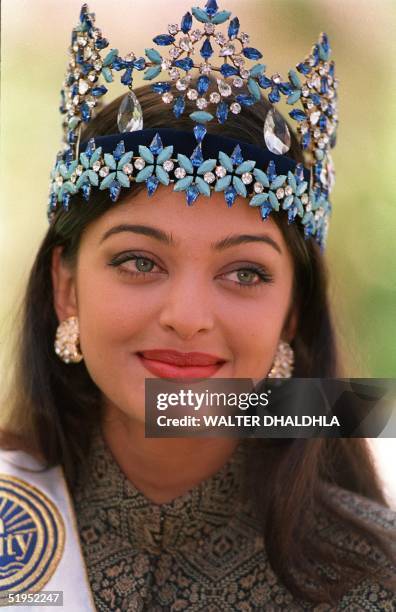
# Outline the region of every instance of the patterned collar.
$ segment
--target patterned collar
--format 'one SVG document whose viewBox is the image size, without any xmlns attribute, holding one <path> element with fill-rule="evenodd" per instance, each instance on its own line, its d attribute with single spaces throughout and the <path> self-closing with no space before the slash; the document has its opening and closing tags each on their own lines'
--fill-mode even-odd
<svg viewBox="0 0 396 612">
<path fill-rule="evenodd" d="M 245 503 L 244 475 L 246 467 L 246 439 L 241 440 L 231 456 L 219 471 L 170 502 L 158 504 L 150 500 L 128 480 L 113 456 L 102 435 L 99 427 L 93 434 L 91 450 L 86 465 L 85 476 L 81 476 L 72 491 L 78 523 L 93 526 L 91 534 L 84 533 L 84 538 L 91 539 L 94 546 L 96 539 L 116 537 L 130 542 L 133 547 L 157 553 L 164 549 L 179 550 L 197 546 L 215 530 L 230 523 L 237 509 Z"/>
</svg>

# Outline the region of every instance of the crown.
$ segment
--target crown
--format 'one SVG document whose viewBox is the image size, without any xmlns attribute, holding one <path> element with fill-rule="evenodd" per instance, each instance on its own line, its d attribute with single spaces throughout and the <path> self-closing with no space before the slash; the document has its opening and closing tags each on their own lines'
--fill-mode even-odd
<svg viewBox="0 0 396 612">
<path fill-rule="evenodd" d="M 116 48 L 107 49 L 109 44 L 95 24 L 95 15 L 83 4 L 79 23 L 72 31 L 69 62 L 62 90 L 60 111 L 63 116 L 63 142 L 52 171 L 47 216 L 51 224 L 58 209 L 69 210 L 72 196 L 79 192 L 88 201 L 93 188 L 108 190 L 110 200 L 115 202 L 123 188 L 129 188 L 133 182 L 144 182 L 150 197 L 160 184 L 173 184 L 174 191 L 184 191 L 189 206 L 201 195 L 210 196 L 213 191 L 223 192 L 227 206 L 232 206 L 238 195 L 247 199 L 250 206 L 257 207 L 263 220 L 273 212 L 287 211 L 288 223 L 300 221 L 306 239 L 312 236 L 324 250 L 331 211 L 329 197 L 335 177 L 330 151 L 335 146 L 338 121 L 337 110 L 337 82 L 327 34 L 322 33 L 308 56 L 289 71 L 287 80 L 278 73 L 268 76 L 261 51 L 250 45 L 249 35 L 240 31 L 239 19 L 226 10 L 219 10 L 216 0 L 208 0 L 204 8 L 196 7 L 185 13 L 179 23 L 168 24 L 167 33 L 155 36 L 152 40 L 159 49 L 145 48 L 145 57 L 138 57 L 132 52 L 122 58 Z M 143 80 L 152 81 L 151 88 L 179 119 L 186 111 L 186 98 L 197 108 L 188 114 L 192 122 L 191 132 L 169 128 L 145 129 L 142 108 L 132 86 L 134 71 L 144 71 Z M 208 126 L 212 120 L 224 125 L 231 114 L 243 114 L 245 108 L 255 105 L 265 95 L 270 105 L 263 126 L 263 142 L 261 147 L 210 133 Z M 95 137 L 80 145 L 81 131 L 101 106 L 109 84 L 114 80 L 116 72 L 128 90 L 121 103 L 118 114 L 118 134 Z M 283 100 L 292 107 L 288 114 L 296 124 L 296 133 L 304 162 L 297 163 L 287 155 L 292 144 L 289 126 L 275 106 Z"/>
</svg>

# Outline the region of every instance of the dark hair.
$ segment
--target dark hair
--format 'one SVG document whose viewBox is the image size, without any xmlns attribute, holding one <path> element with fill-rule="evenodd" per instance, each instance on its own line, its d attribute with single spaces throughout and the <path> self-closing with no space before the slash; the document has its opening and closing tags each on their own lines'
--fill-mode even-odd
<svg viewBox="0 0 396 612">
<path fill-rule="evenodd" d="M 340 519 L 350 531 L 364 536 L 391 557 L 382 529 L 341 508 L 326 492 L 325 483 L 333 483 L 387 506 L 366 439 L 329 439 L 295 439 L 251 440 L 249 469 L 250 489 L 260 521 L 269 560 L 275 572 L 294 595 L 312 602 L 335 602 L 356 582 L 367 576 L 377 576 L 378 566 L 369 568 L 358 555 L 347 557 L 338 553 L 332 543 L 311 537 L 312 517 L 321 512 Z M 54 355 L 53 343 L 58 322 L 54 307 L 51 274 L 51 259 L 54 246 L 63 245 L 62 257 L 71 267 L 75 265 L 81 236 L 87 226 L 109 208 L 109 194 L 95 189 L 87 203 L 79 194 L 72 197 L 70 211 L 58 211 L 41 244 L 31 271 L 25 295 L 20 309 L 15 361 L 15 375 L 8 402 L 8 421 L 2 437 L 2 446 L 22 448 L 43 457 L 48 466 L 62 464 L 68 485 L 72 487 L 89 451 L 92 430 L 100 417 L 100 391 L 90 377 L 84 363 L 68 366 Z M 304 240 L 302 229 L 297 223 L 288 224 L 286 212 L 272 216 L 280 229 L 292 256 L 294 268 L 293 304 L 297 305 L 299 315 L 296 335 L 291 343 L 295 354 L 295 377 L 332 377 L 343 376 L 328 299 L 328 274 L 323 254 L 313 239 Z M 264 99 L 252 107 L 244 108 L 242 115 L 230 115 L 225 125 L 209 124 L 208 131 L 262 146 L 262 126 L 270 105 Z M 171 127 L 191 130 L 190 109 L 178 119 L 147 85 L 136 90 L 143 109 L 145 127 Z M 94 136 L 117 133 L 116 117 L 120 101 L 119 97 L 102 110 L 84 130 L 82 141 Z M 310 559 L 328 564 L 337 572 L 337 580 L 333 581 L 312 566 Z M 144 188 L 144 184 L 133 184 L 130 190 L 122 190 L 117 206 Z M 303 161 L 296 137 L 290 127 L 292 138 L 291 157 L 298 161 Z M 296 571 L 315 579 L 315 588 L 294 575 Z"/>
</svg>

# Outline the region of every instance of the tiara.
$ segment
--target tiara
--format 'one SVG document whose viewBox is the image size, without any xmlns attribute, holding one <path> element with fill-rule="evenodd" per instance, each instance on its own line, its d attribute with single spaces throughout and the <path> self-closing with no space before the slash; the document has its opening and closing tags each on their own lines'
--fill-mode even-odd
<svg viewBox="0 0 396 612">
<path fill-rule="evenodd" d="M 52 170 L 47 218 L 52 223 L 59 208 L 68 212 L 73 194 L 80 193 L 88 201 L 93 189 L 108 190 L 111 202 L 117 201 L 121 191 L 136 182 L 144 182 L 150 197 L 160 184 L 173 185 L 174 191 L 184 191 L 187 205 L 192 205 L 200 195 L 210 196 L 213 191 L 223 192 L 226 205 L 231 207 L 238 195 L 247 199 L 250 206 L 257 207 L 263 220 L 273 212 L 287 211 L 288 224 L 299 220 L 307 240 L 311 235 L 324 250 L 332 207 L 329 198 L 335 176 L 330 150 L 335 146 L 338 121 L 337 108 L 337 82 L 327 34 L 322 33 L 308 56 L 288 72 L 288 80 L 277 73 L 268 76 L 261 51 L 251 45 L 248 34 L 240 31 L 239 19 L 226 10 L 219 10 L 216 0 L 208 0 L 204 8 L 194 7 L 184 15 L 179 23 L 168 24 L 167 33 L 155 36 L 152 40 L 159 49 L 145 48 L 145 57 L 138 57 L 132 52 L 122 58 L 116 48 L 106 49 L 110 44 L 95 25 L 95 13 L 90 13 L 86 3 L 82 6 L 79 23 L 72 31 L 69 62 L 61 94 L 60 111 L 63 117 L 63 141 Z M 143 111 L 133 88 L 134 71 L 144 71 L 143 80 L 152 81 L 151 88 L 179 119 L 185 112 L 187 99 L 196 109 L 188 115 L 192 121 L 191 131 L 168 128 L 143 128 Z M 264 94 L 270 104 L 263 126 L 263 141 L 261 146 L 209 133 L 208 126 L 212 120 L 224 125 L 231 114 L 239 114 L 262 99 Z M 92 138 L 80 145 L 82 126 L 89 123 L 101 106 L 109 84 L 115 79 L 115 73 L 121 73 L 120 80 L 129 90 L 120 103 L 117 120 L 119 133 Z M 291 139 L 289 126 L 275 106 L 284 100 L 292 107 L 288 114 L 296 124 L 296 134 L 304 163 L 296 163 L 289 155 Z M 226 31 L 218 29 L 228 23 Z"/>
</svg>

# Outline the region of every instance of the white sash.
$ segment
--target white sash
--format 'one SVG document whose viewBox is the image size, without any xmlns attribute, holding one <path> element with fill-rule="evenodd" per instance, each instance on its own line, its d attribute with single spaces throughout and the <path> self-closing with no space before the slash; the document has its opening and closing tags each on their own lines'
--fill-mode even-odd
<svg viewBox="0 0 396 612">
<path fill-rule="evenodd" d="M 24 593 L 36 593 L 36 597 L 40 598 L 39 591 L 63 591 L 63 611 L 92 612 L 96 610 L 83 557 L 73 505 L 61 467 L 57 466 L 45 471 L 36 471 L 43 467 L 35 458 L 23 451 L 12 451 L 0 449 L 0 597 L 9 591 Z M 1 609 L 14 610 L 21 609 L 33 612 L 44 610 L 56 612 L 57 607 L 48 602 L 48 605 L 34 605 L 12 606 L 3 600 L 0 604 Z"/>
</svg>

